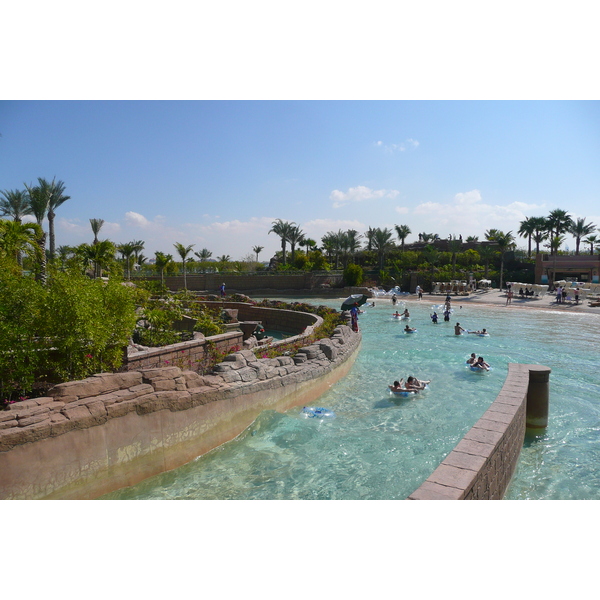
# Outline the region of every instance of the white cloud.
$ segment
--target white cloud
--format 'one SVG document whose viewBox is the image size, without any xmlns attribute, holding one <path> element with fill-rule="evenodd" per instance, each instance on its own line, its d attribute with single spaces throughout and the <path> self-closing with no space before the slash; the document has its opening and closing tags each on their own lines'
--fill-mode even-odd
<svg viewBox="0 0 600 600">
<path fill-rule="evenodd" d="M 408 138 L 405 142 L 397 143 L 384 143 L 383 141 L 379 141 L 375 142 L 375 146 L 381 148 L 388 153 L 400 152 L 404 152 L 407 150 L 407 146 L 411 148 L 416 148 L 419 146 L 419 142 L 412 138 Z"/>
<path fill-rule="evenodd" d="M 415 232 L 439 233 L 443 238 L 449 234 L 466 236 L 475 235 L 482 239 L 486 230 L 496 228 L 505 231 L 512 231 L 515 236 L 520 223 L 528 216 L 542 213 L 546 210 L 545 206 L 516 201 L 506 205 L 488 204 L 484 202 L 481 192 L 475 189 L 470 191 L 455 194 L 451 201 L 446 203 L 434 202 L 425 202 L 420 204 L 413 209 L 411 214 L 416 217 L 411 228 Z"/>
<path fill-rule="evenodd" d="M 398 196 L 399 191 L 395 190 L 387 190 L 383 189 L 379 190 L 373 190 L 365 186 L 358 186 L 353 188 L 349 188 L 347 192 L 343 192 L 339 190 L 333 190 L 330 195 L 330 199 L 333 203 L 333 208 L 339 208 L 345 206 L 350 203 L 357 202 L 362 202 L 368 200 L 377 200 L 383 198 L 388 198 L 392 199 Z"/>
<path fill-rule="evenodd" d="M 125 215 L 125 221 L 128 226 L 137 227 L 144 229 L 147 229 L 152 223 L 142 215 L 138 213 L 132 211 L 128 211 Z"/>
<path fill-rule="evenodd" d="M 401 206 L 397 206 L 396 208 L 395 206 L 395 212 L 397 212 L 399 214 L 408 214 L 409 212 L 409 211 L 408 207 Z"/>
</svg>

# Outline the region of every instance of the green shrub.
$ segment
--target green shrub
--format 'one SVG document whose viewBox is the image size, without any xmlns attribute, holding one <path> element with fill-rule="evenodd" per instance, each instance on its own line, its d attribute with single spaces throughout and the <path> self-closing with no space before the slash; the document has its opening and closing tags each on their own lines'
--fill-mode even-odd
<svg viewBox="0 0 600 600">
<path fill-rule="evenodd" d="M 118 281 L 92 280 L 75 270 L 49 272 L 48 283 L 44 286 L 31 278 L 13 274 L 0 269 L 0 400 L 9 400 L 19 395 L 32 393 L 35 386 L 42 387 L 59 382 L 85 378 L 94 373 L 116 370 L 121 366 L 124 348 L 135 325 L 134 289 L 123 285 Z"/>
<path fill-rule="evenodd" d="M 343 273 L 343 277 L 344 281 L 347 286 L 359 286 L 363 283 L 364 276 L 362 268 L 358 265 L 354 264 L 349 264 L 345 269 Z"/>
</svg>

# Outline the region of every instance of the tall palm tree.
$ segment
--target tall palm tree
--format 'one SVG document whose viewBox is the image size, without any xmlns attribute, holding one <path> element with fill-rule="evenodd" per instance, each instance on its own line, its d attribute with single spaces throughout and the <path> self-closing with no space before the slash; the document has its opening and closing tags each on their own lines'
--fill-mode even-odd
<svg viewBox="0 0 600 600">
<path fill-rule="evenodd" d="M 512 231 L 506 232 L 498 231 L 495 236 L 494 241 L 497 243 L 501 256 L 500 282 L 499 289 L 502 290 L 503 276 L 503 272 L 505 253 L 510 249 L 514 248 L 515 242 L 514 236 L 512 235 Z"/>
<path fill-rule="evenodd" d="M 290 227 L 288 235 L 288 241 L 290 245 L 290 254 L 292 265 L 295 260 L 295 255 L 296 247 L 299 243 L 303 241 L 304 237 L 304 233 L 298 226 L 294 225 L 295 226 Z"/>
<path fill-rule="evenodd" d="M 565 210 L 559 209 L 554 209 L 546 219 L 547 232 L 549 232 L 551 242 L 554 237 L 558 237 L 569 231 L 573 224 L 573 221 L 570 215 Z M 551 254 L 558 251 L 558 248 L 554 248 L 554 244 L 550 243 Z"/>
<path fill-rule="evenodd" d="M 212 256 L 212 252 L 205 248 L 204 248 L 199 252 L 194 252 L 195 256 L 197 256 L 198 257 L 200 261 L 206 261 Z"/>
<path fill-rule="evenodd" d="M 131 278 L 131 267 L 132 257 L 135 251 L 135 244 L 132 242 L 117 245 L 116 249 L 122 256 L 123 262 L 124 260 L 128 280 L 132 279 Z"/>
<path fill-rule="evenodd" d="M 272 224 L 272 226 L 268 233 L 272 232 L 279 236 L 281 240 L 282 257 L 282 261 L 285 266 L 286 263 L 286 252 L 287 244 L 289 240 L 290 233 L 292 228 L 297 225 L 293 222 L 287 222 L 280 219 L 276 219 Z"/>
<path fill-rule="evenodd" d="M 410 228 L 406 225 L 395 225 L 395 229 L 397 234 L 397 236 L 401 243 L 401 248 L 403 252 L 404 250 L 406 237 L 411 234 Z"/>
<path fill-rule="evenodd" d="M 94 239 L 93 244 L 97 244 L 98 242 L 98 234 L 104 223 L 104 219 L 94 218 L 90 218 L 90 224 L 94 235 Z"/>
<path fill-rule="evenodd" d="M 24 184 L 28 194 L 28 200 L 31 213 L 34 216 L 39 227 L 39 231 L 38 244 L 40 248 L 39 259 L 39 269 L 36 275 L 36 279 L 44 285 L 46 284 L 46 234 L 43 229 L 43 220 L 47 217 L 51 192 L 50 185 L 44 178 L 38 178 L 38 186 Z"/>
<path fill-rule="evenodd" d="M 432 244 L 427 244 L 423 250 L 422 255 L 425 261 L 431 265 L 431 285 L 433 289 L 433 283 L 435 271 L 435 267 L 440 261 L 440 253 Z"/>
<path fill-rule="evenodd" d="M 363 236 L 355 230 L 351 229 L 344 232 L 343 239 L 343 249 L 345 253 L 349 255 L 352 261 L 354 262 L 354 255 L 360 250 L 361 244 L 360 240 Z"/>
<path fill-rule="evenodd" d="M 584 218 L 578 218 L 572 225 L 569 229 L 568 232 L 575 237 L 576 245 L 576 249 L 575 254 L 579 256 L 580 245 L 582 238 L 592 233 L 596 229 L 596 225 L 592 223 L 586 223 Z"/>
<path fill-rule="evenodd" d="M 393 244 L 392 240 L 393 234 L 391 230 L 387 228 L 382 229 L 380 228 L 375 228 L 375 232 L 372 241 L 374 250 L 378 253 L 379 270 L 383 269 L 385 254 L 392 248 Z"/>
<path fill-rule="evenodd" d="M 485 279 L 488 279 L 489 268 L 489 264 L 497 254 L 497 251 L 495 247 L 490 245 L 480 245 L 477 250 L 484 265 L 484 275 Z"/>
<path fill-rule="evenodd" d="M 520 225 L 517 233 L 520 236 L 528 239 L 528 258 L 531 258 L 532 246 L 532 238 L 537 228 L 537 224 L 536 217 L 527 217 L 525 220 L 520 222 Z"/>
<path fill-rule="evenodd" d="M 256 255 L 256 262 L 260 261 L 259 260 L 259 257 L 260 251 L 261 253 L 264 248 L 263 246 L 256 245 L 258 246 L 254 246 L 252 250 Z"/>
<path fill-rule="evenodd" d="M 161 280 L 161 287 L 164 287 L 164 271 L 167 266 L 173 261 L 173 256 L 170 254 L 166 254 L 157 250 L 155 253 L 155 263 L 156 267 L 160 270 Z"/>
<path fill-rule="evenodd" d="M 334 268 L 339 269 L 339 259 L 342 252 L 343 244 L 343 232 L 339 229 L 338 232 L 327 232 L 321 239 L 322 244 L 327 254 L 329 262 L 334 256 L 335 260 Z"/>
<path fill-rule="evenodd" d="M 366 250 L 370 252 L 371 250 L 372 252 L 373 244 L 373 240 L 375 233 L 375 229 L 370 227 L 369 227 L 367 231 L 364 236 L 366 240 Z"/>
<path fill-rule="evenodd" d="M 54 228 L 55 210 L 65 202 L 71 198 L 64 193 L 65 189 L 65 185 L 63 181 L 56 181 L 54 177 L 52 181 L 49 185 L 50 189 L 50 197 L 48 205 L 48 214 L 47 212 L 49 235 L 49 247 L 50 259 L 53 260 L 55 255 L 55 232 Z"/>
<path fill-rule="evenodd" d="M 585 243 L 590 244 L 590 255 L 594 255 L 594 247 L 600 240 L 600 239 L 597 235 L 593 234 L 594 235 L 590 235 L 584 240 L 582 241 Z"/>
<path fill-rule="evenodd" d="M 192 250 L 195 244 L 185 246 L 177 241 L 174 246 L 182 261 L 184 280 L 184 289 L 187 290 L 186 263 L 187 257 Z"/>
<path fill-rule="evenodd" d="M 21 223 L 24 216 L 31 214 L 31 208 L 29 204 L 29 198 L 27 192 L 24 190 L 4 190 L 0 192 L 3 198 L 0 198 L 0 209 L 2 216 L 9 216 L 15 221 Z"/>
<path fill-rule="evenodd" d="M 452 279 L 454 279 L 456 264 L 457 254 L 461 251 L 463 243 L 461 239 L 452 238 L 454 239 L 449 240 L 448 245 L 448 249 L 452 256 Z"/>
</svg>

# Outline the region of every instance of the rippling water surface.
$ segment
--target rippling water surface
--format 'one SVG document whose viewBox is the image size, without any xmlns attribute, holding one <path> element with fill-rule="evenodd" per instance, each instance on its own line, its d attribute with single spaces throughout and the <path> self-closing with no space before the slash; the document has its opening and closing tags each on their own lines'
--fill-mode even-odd
<svg viewBox="0 0 600 600">
<path fill-rule="evenodd" d="M 305 418 L 298 407 L 283 414 L 268 410 L 234 440 L 176 470 L 156 476 L 137 485 L 106 495 L 104 499 L 404 499 L 420 485 L 494 400 L 505 380 L 508 362 L 536 363 L 551 367 L 550 423 L 545 435 L 526 442 L 516 474 L 507 493 L 507 499 L 600 499 L 600 373 L 596 354 L 600 332 L 600 316 L 499 306 L 491 307 L 455 304 L 451 322 L 432 325 L 429 316 L 434 302 L 425 296 L 422 302 L 407 302 L 417 334 L 403 334 L 404 321 L 393 321 L 390 300 L 378 300 L 359 317 L 364 343 L 351 373 L 320 398 L 315 405 L 332 409 L 337 417 L 325 420 Z M 395 379 L 412 375 L 431 381 L 430 390 L 411 398 L 390 397 L 386 386 Z M 464 367 L 465 359 L 472 351 L 483 356 L 494 368 L 489 374 L 474 373 Z M 465 329 L 489 329 L 491 336 L 453 335 L 453 326 L 458 320 Z M 340 300 L 297 299 L 339 308 Z"/>
</svg>

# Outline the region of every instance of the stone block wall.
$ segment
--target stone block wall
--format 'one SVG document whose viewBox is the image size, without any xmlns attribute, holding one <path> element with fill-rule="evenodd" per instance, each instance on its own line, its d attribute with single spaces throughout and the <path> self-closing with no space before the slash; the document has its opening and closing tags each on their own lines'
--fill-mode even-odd
<svg viewBox="0 0 600 600">
<path fill-rule="evenodd" d="M 128 353 L 122 369 L 127 371 L 172 366 L 177 366 L 183 369 L 204 372 L 210 345 L 215 351 L 226 354 L 233 348 L 241 349 L 243 345 L 243 333 L 239 330 L 233 330 L 223 334 L 191 340 L 157 348 L 152 348 L 138 352 Z M 270 346 L 275 347 L 283 343 L 300 342 L 311 335 L 316 327 L 322 323 L 323 319 L 317 315 L 298 311 L 259 307 L 244 302 L 201 302 L 209 306 L 217 306 L 237 311 L 237 321 L 260 321 L 266 329 L 272 329 L 297 334 L 282 341 L 274 341 Z"/>
<path fill-rule="evenodd" d="M 203 367 L 207 362 L 209 352 L 208 343 L 218 352 L 227 353 L 233 348 L 242 348 L 243 342 L 243 335 L 241 331 L 233 331 L 222 334 L 188 341 L 128 354 L 122 369 L 128 371 L 152 368 L 159 368 L 171 366 L 177 366 L 185 370 L 203 371 Z"/>
<path fill-rule="evenodd" d="M 421 486 L 408 497 L 412 500 L 454 499 L 459 500 L 502 499 L 517 465 L 526 430 L 527 402 L 531 371 L 549 370 L 545 367 L 511 363 L 507 377 L 499 395 L 484 414 Z"/>
<path fill-rule="evenodd" d="M 84 380 L 60 384 L 51 389 L 48 396 L 16 403 L 0 413 L 0 499 L 88 499 L 133 484 L 158 473 L 175 468 L 235 437 L 251 424 L 262 411 L 268 409 L 282 410 L 312 402 L 349 371 L 359 349 L 361 336 L 345 325 L 336 328 L 332 337 L 302 348 L 295 357 L 259 358 L 250 350 L 244 350 L 227 356 L 210 375 L 203 375 L 174 366 L 95 375 Z"/>
</svg>

